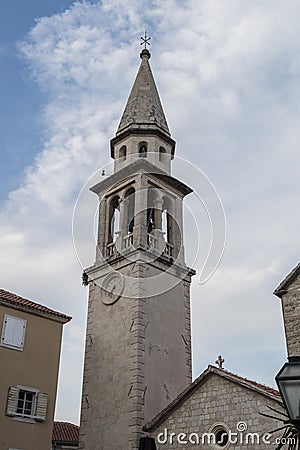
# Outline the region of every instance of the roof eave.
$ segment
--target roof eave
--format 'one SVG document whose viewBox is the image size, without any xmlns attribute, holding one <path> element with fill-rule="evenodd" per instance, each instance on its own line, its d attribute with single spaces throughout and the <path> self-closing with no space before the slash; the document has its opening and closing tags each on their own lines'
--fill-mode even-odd
<svg viewBox="0 0 300 450">
<path fill-rule="evenodd" d="M 182 193 L 183 197 L 193 191 L 191 188 L 179 180 L 167 174 L 166 172 L 154 165 L 144 158 L 140 158 L 135 161 L 114 173 L 112 175 L 97 183 L 93 186 L 88 188 L 99 196 L 102 192 L 106 193 L 109 188 L 114 185 L 117 180 L 122 179 L 123 181 L 129 177 L 136 172 L 140 171 L 148 173 L 156 177 L 162 181 L 166 179 L 168 180 L 168 183 Z"/>
<path fill-rule="evenodd" d="M 68 316 L 62 317 L 42 311 L 33 309 L 32 307 L 15 303 L 7 299 L 0 298 L 0 301 L 3 305 L 13 309 L 28 313 L 32 315 L 34 315 L 49 319 L 50 320 L 64 324 L 65 324 L 72 320 L 72 316 Z"/>
<path fill-rule="evenodd" d="M 280 298 L 288 291 L 288 288 L 300 272 L 300 261 L 289 273 L 273 292 L 273 294 Z"/>
</svg>

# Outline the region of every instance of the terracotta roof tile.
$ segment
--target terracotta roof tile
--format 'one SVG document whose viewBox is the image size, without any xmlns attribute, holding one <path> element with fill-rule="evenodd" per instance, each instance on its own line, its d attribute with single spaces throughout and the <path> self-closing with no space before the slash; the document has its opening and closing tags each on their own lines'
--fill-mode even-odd
<svg viewBox="0 0 300 450">
<path fill-rule="evenodd" d="M 0 301 L 2 300 L 5 302 L 17 307 L 18 306 L 37 312 L 57 318 L 67 322 L 71 320 L 71 317 L 57 311 L 51 309 L 43 305 L 39 304 L 15 294 L 5 290 L 0 289 Z"/>
<path fill-rule="evenodd" d="M 68 422 L 54 422 L 53 426 L 52 441 L 53 444 L 57 444 L 74 445 L 74 446 L 79 445 L 79 433 L 80 427 Z"/>
<path fill-rule="evenodd" d="M 233 373 L 228 371 L 225 369 L 216 369 L 218 370 L 222 370 L 222 372 L 226 373 L 232 377 L 236 378 L 238 380 L 243 381 L 252 385 L 267 392 L 280 398 L 281 397 L 279 391 L 273 388 L 268 386 L 249 379 L 245 378 Z"/>
</svg>

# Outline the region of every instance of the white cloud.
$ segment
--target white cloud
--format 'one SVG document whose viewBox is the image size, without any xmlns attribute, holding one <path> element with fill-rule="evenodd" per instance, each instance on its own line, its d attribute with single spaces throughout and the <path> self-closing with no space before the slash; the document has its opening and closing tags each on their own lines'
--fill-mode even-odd
<svg viewBox="0 0 300 450">
<path fill-rule="evenodd" d="M 173 136 L 178 141 L 177 152 L 204 170 L 218 190 L 223 201 L 228 222 L 228 242 L 221 268 L 207 285 L 193 288 L 194 301 L 195 373 L 217 357 L 219 341 L 224 342 L 225 350 L 230 356 L 229 366 L 236 371 L 246 367 L 245 348 L 254 359 L 258 344 L 263 340 L 257 360 L 270 353 L 275 339 L 279 349 L 273 350 L 274 367 L 282 355 L 282 328 L 278 331 L 281 310 L 271 300 L 271 291 L 297 260 L 299 223 L 298 194 L 299 141 L 298 122 L 300 56 L 298 46 L 300 31 L 298 24 L 300 5 L 298 1 L 245 2 L 241 0 L 201 1 L 153 0 L 147 4 L 133 0 L 107 0 L 100 3 L 77 2 L 62 14 L 39 19 L 20 48 L 40 89 L 44 91 L 46 100 L 42 113 L 44 143 L 40 153 L 27 171 L 19 188 L 10 194 L 0 219 L 1 249 L 6 261 L 1 273 L 3 287 L 27 296 L 73 315 L 73 322 L 66 326 L 58 406 L 58 418 L 78 421 L 86 292 L 80 285 L 80 269 L 72 247 L 71 224 L 73 209 L 77 193 L 94 170 L 109 161 L 109 140 L 114 134 L 138 66 L 138 38 L 146 27 L 152 38 L 152 66 Z M 270 372 L 258 365 L 252 375 L 259 379 L 271 379 Z M 72 393 L 67 388 L 72 368 Z M 247 319 L 240 323 L 237 319 L 244 311 Z M 182 174 L 183 179 L 193 186 L 193 181 Z M 214 323 L 215 327 L 207 327 L 206 323 Z"/>
</svg>

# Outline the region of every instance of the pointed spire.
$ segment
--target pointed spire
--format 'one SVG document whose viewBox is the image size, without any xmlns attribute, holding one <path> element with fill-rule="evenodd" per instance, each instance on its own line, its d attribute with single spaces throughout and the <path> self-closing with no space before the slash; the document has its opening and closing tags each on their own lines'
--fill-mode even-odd
<svg viewBox="0 0 300 450">
<path fill-rule="evenodd" d="M 144 48 L 141 53 L 140 56 L 142 60 L 134 83 L 121 119 L 116 135 L 117 136 L 126 131 L 132 129 L 158 129 L 170 136 L 170 132 L 168 126 L 160 100 L 149 62 L 151 55 L 148 49 Z"/>
</svg>

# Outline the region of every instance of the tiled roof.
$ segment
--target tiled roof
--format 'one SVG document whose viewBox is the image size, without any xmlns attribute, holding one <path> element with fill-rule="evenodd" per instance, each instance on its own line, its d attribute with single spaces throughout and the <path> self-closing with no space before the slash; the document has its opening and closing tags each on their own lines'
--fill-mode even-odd
<svg viewBox="0 0 300 450">
<path fill-rule="evenodd" d="M 52 444 L 59 444 L 72 445 L 74 446 L 79 445 L 79 433 L 80 427 L 68 422 L 54 422 L 53 427 L 52 440 Z"/>
<path fill-rule="evenodd" d="M 230 372 L 224 369 L 222 369 L 222 371 L 224 374 L 228 374 L 232 379 L 232 377 L 239 381 L 241 381 L 245 382 L 265 391 L 266 392 L 271 394 L 280 398 L 280 394 L 279 391 L 273 388 L 268 386 L 246 378 L 240 376 L 236 374 Z M 216 369 L 219 370 L 221 369 Z"/>
<path fill-rule="evenodd" d="M 244 387 L 256 391 L 273 399 L 281 404 L 281 397 L 279 392 L 275 389 L 240 376 L 232 373 L 224 369 L 220 369 L 213 366 L 209 365 L 207 369 L 201 374 L 182 392 L 172 401 L 155 417 L 143 427 L 144 431 L 152 431 L 164 421 L 175 410 L 182 404 L 206 381 L 207 377 L 213 374 L 217 375 L 239 384 Z"/>
<path fill-rule="evenodd" d="M 43 305 L 39 304 L 15 294 L 5 290 L 0 289 L 0 302 L 8 304 L 15 307 L 19 307 L 25 310 L 30 310 L 33 312 L 48 316 L 49 316 L 55 320 L 55 318 L 65 323 L 71 320 L 71 317 L 64 314 L 51 309 Z"/>
</svg>

